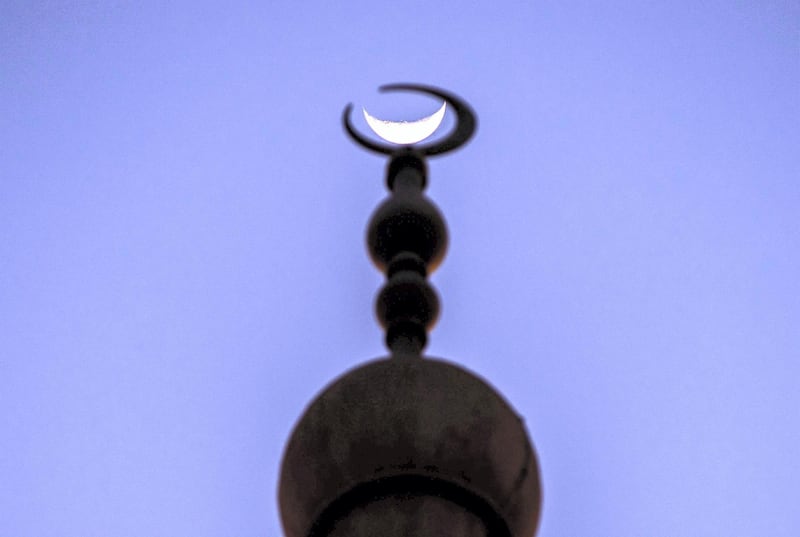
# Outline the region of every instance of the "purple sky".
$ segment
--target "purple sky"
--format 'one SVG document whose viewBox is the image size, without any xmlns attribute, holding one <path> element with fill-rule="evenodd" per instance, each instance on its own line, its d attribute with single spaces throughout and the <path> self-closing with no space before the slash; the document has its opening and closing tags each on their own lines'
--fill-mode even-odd
<svg viewBox="0 0 800 537">
<path fill-rule="evenodd" d="M 364 225 L 384 193 L 384 160 L 358 149 L 345 136 L 338 120 L 345 103 L 366 104 L 377 117 L 415 118 L 433 112 L 439 104 L 424 97 L 379 95 L 377 85 L 401 81 L 435 84 L 465 97 L 480 115 L 479 131 L 468 147 L 430 163 L 430 194 L 449 221 L 451 250 L 434 278 L 444 309 L 427 351 L 468 367 L 491 381 L 524 417 L 540 457 L 545 497 L 540 536 L 658 537 L 697 536 L 794 537 L 800 533 L 800 217 L 800 3 L 764 2 L 462 2 L 375 2 L 277 3 L 2 2 L 0 15 L 0 537 L 279 536 L 275 488 L 282 449 L 305 404 L 339 373 L 385 353 L 371 304 L 383 277 L 370 264 L 364 248 Z"/>
</svg>

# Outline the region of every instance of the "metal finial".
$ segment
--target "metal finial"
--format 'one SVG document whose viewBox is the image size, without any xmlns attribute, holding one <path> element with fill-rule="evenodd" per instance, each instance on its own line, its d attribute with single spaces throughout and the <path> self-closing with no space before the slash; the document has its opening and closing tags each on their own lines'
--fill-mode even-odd
<svg viewBox="0 0 800 537">
<path fill-rule="evenodd" d="M 466 143 L 474 133 L 477 125 L 476 117 L 470 106 L 460 98 L 446 91 L 430 86 L 406 83 L 387 84 L 379 88 L 380 92 L 403 91 L 421 92 L 441 98 L 453 109 L 456 115 L 456 122 L 454 127 L 444 139 L 427 144 L 415 144 L 410 147 L 423 156 L 435 156 L 455 149 Z M 393 146 L 376 142 L 364 136 L 355 129 L 350 120 L 353 106 L 351 102 L 345 107 L 342 119 L 344 127 L 352 139 L 364 148 L 381 154 L 392 155 L 397 152 L 398 146 Z"/>
<path fill-rule="evenodd" d="M 394 356 L 419 356 L 427 342 L 427 334 L 437 321 L 440 308 L 438 296 L 426 278 L 438 266 L 444 256 L 448 241 L 446 225 L 440 211 L 424 194 L 427 181 L 427 167 L 425 157 L 444 153 L 463 145 L 474 133 L 476 125 L 475 114 L 463 100 L 438 88 L 414 84 L 392 84 L 380 87 L 381 91 L 418 91 L 442 98 L 457 114 L 455 127 L 444 139 L 427 144 L 389 146 L 370 140 L 356 131 L 350 122 L 351 105 L 346 106 L 343 118 L 344 126 L 350 136 L 362 147 L 391 157 L 387 169 L 387 185 L 391 193 L 378 207 L 370 220 L 367 233 L 368 250 L 375 265 L 386 274 L 387 280 L 376 299 L 376 315 L 386 332 L 385 341 Z"/>
</svg>

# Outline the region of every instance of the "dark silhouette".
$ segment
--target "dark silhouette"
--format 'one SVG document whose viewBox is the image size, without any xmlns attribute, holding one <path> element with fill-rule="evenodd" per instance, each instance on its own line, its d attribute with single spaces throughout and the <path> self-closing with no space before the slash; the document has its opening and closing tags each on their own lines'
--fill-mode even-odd
<svg viewBox="0 0 800 537">
<path fill-rule="evenodd" d="M 376 301 L 377 317 L 386 331 L 386 343 L 392 355 L 356 368 L 333 382 L 311 403 L 296 426 L 284 453 L 278 495 L 286 537 L 532 537 L 538 524 L 541 499 L 538 463 L 522 421 L 504 399 L 483 380 L 453 364 L 420 356 L 439 311 L 439 299 L 425 278 L 441 263 L 447 248 L 447 229 L 439 209 L 423 194 L 427 181 L 426 156 L 439 155 L 463 145 L 475 131 L 475 115 L 464 101 L 440 89 L 410 84 L 383 85 L 382 91 L 409 90 L 432 94 L 446 100 L 458 116 L 451 134 L 430 144 L 395 147 L 376 143 L 358 133 L 348 121 L 352 105 L 346 107 L 343 118 L 345 129 L 363 148 L 390 156 L 387 172 L 388 197 L 375 211 L 368 226 L 367 243 L 372 260 L 388 277 Z"/>
</svg>

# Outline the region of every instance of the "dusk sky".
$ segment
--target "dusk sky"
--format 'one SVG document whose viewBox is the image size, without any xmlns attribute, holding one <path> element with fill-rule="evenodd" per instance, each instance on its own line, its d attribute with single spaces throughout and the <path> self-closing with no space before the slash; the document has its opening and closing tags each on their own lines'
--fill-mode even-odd
<svg viewBox="0 0 800 537">
<path fill-rule="evenodd" d="M 383 159 L 351 143 L 339 121 L 347 102 L 386 119 L 413 119 L 433 113 L 441 104 L 428 96 L 377 93 L 385 82 L 414 82 L 442 87 L 466 99 L 480 118 L 473 140 L 457 152 L 430 160 L 429 193 L 449 223 L 450 251 L 433 277 L 443 308 L 426 353 L 461 364 L 491 382 L 523 417 L 539 456 L 545 495 L 539 537 L 798 537 L 800 528 L 800 2 L 643 2 L 45 2 L 29 0 L 0 3 L 0 537 L 270 537 L 282 535 L 277 508 L 277 481 L 283 447 L 306 404 L 341 372 L 386 354 L 372 304 L 384 277 L 368 261 L 363 233 L 370 214 L 385 195 Z"/>
</svg>

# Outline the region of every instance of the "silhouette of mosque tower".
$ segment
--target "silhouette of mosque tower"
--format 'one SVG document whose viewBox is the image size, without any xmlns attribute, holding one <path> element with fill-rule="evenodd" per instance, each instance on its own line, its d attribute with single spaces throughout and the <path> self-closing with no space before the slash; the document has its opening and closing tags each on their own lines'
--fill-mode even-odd
<svg viewBox="0 0 800 537">
<path fill-rule="evenodd" d="M 367 149 L 389 156 L 386 181 L 390 193 L 375 211 L 368 225 L 367 244 L 372 260 L 388 277 L 376 300 L 377 317 L 385 330 L 389 356 L 354 368 L 327 386 L 308 406 L 292 432 L 284 453 L 279 484 L 280 513 L 286 537 L 532 537 L 536 533 L 542 501 L 538 462 L 522 420 L 500 394 L 485 381 L 453 363 L 422 356 L 428 334 L 439 313 L 439 300 L 426 278 L 443 260 L 447 244 L 447 229 L 439 209 L 424 195 L 427 179 L 426 157 L 441 154 L 461 146 L 472 136 L 477 122 L 471 108 L 457 96 L 433 87 L 408 84 L 382 86 L 383 91 L 416 91 L 442 98 L 456 114 L 456 125 L 444 139 L 427 144 L 395 147 L 381 144 L 358 133 L 350 123 L 351 104 L 344 110 L 344 127 L 354 140 Z"/>
</svg>

